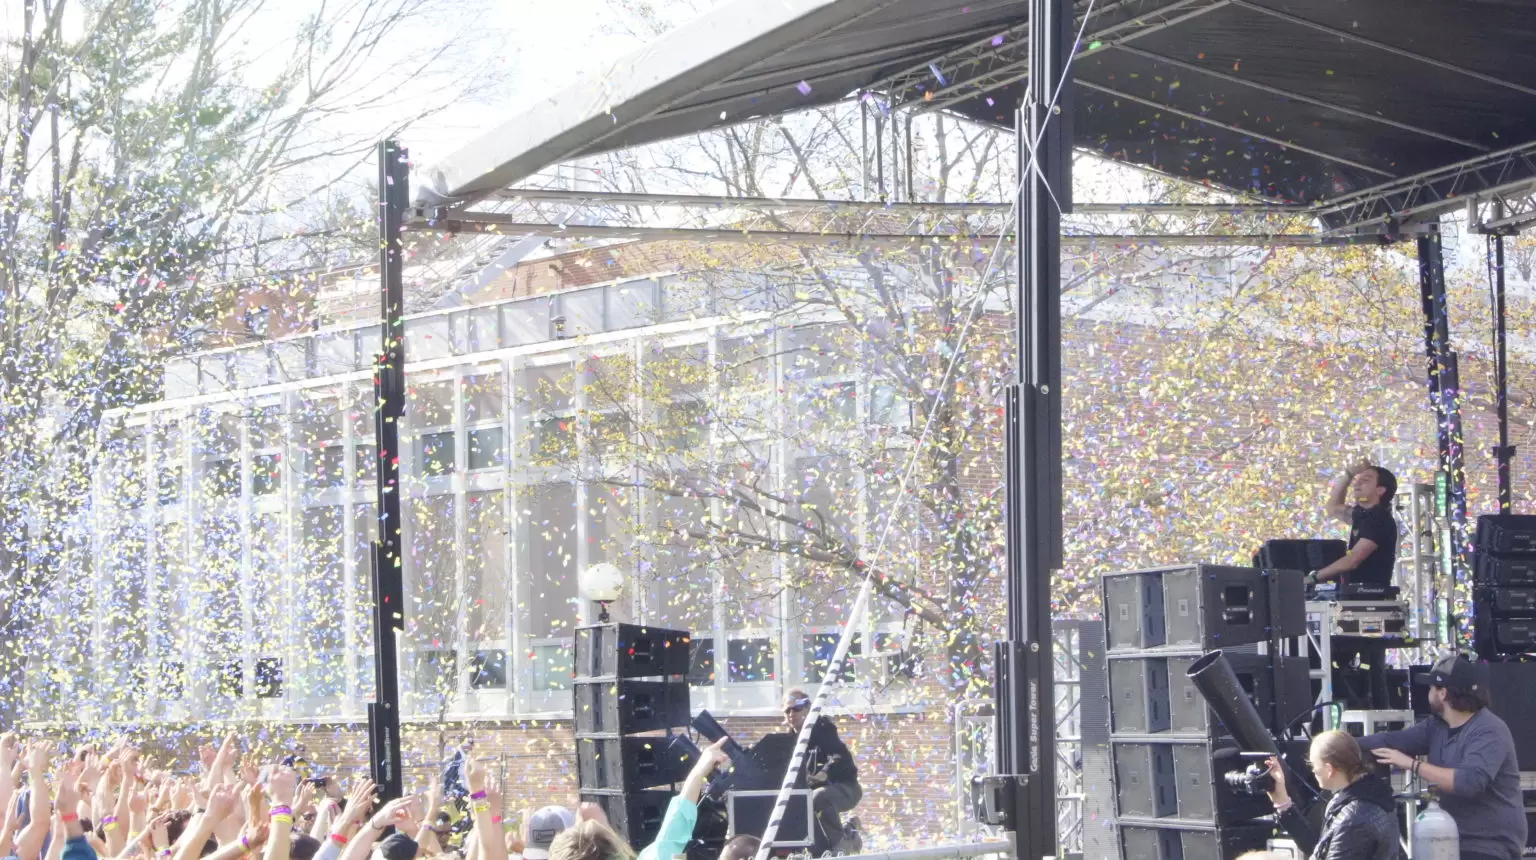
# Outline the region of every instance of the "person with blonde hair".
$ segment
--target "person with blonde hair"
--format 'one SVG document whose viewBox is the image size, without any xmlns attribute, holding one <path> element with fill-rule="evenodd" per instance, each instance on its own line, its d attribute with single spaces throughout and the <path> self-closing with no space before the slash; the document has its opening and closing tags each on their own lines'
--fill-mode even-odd
<svg viewBox="0 0 1536 860">
<path fill-rule="evenodd" d="M 702 750 L 698 760 L 684 781 L 681 792 L 672 799 L 662 820 L 657 838 L 637 855 L 632 847 L 606 824 L 606 815 L 595 804 L 583 803 L 577 813 L 579 820 L 577 824 L 560 832 L 549 847 L 549 860 L 668 860 L 684 852 L 697 822 L 697 806 L 708 778 L 715 768 L 729 760 L 723 748 L 729 738 L 725 737 Z"/>
<path fill-rule="evenodd" d="M 636 860 L 634 849 L 604 822 L 595 817 L 583 817 L 575 825 L 560 832 L 555 838 L 549 849 L 549 860 Z"/>
<path fill-rule="evenodd" d="M 1346 732 L 1334 730 L 1321 733 L 1312 740 L 1309 751 L 1309 764 L 1319 786 L 1332 793 L 1323 816 L 1321 833 L 1317 832 L 1289 797 L 1283 768 L 1277 758 L 1270 758 L 1268 764 L 1275 787 L 1268 792 L 1282 825 L 1296 843 L 1313 860 L 1401 860 L 1401 847 L 1391 786 L 1372 772 L 1358 742 Z"/>
</svg>

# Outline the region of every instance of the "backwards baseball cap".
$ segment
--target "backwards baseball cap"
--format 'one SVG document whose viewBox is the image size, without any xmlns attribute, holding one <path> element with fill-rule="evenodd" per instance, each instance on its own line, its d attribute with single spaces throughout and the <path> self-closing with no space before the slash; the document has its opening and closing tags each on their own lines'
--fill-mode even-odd
<svg viewBox="0 0 1536 860">
<path fill-rule="evenodd" d="M 1483 672 L 1462 654 L 1454 654 L 1442 658 L 1433 664 L 1429 673 L 1418 673 L 1413 677 L 1416 684 L 1435 686 L 1465 692 L 1477 691 L 1483 682 Z"/>
<path fill-rule="evenodd" d="M 551 846 L 554 840 L 562 831 L 575 825 L 575 815 L 568 807 L 553 805 L 541 808 L 534 812 L 530 818 L 528 839 L 522 855 L 525 860 L 548 860 Z"/>
</svg>

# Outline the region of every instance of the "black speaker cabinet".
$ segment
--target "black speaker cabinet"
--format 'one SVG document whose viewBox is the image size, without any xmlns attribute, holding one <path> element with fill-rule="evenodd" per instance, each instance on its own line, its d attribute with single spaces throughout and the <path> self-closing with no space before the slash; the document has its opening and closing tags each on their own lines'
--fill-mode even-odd
<svg viewBox="0 0 1536 860">
<path fill-rule="evenodd" d="M 1118 817 L 1132 816 L 1150 818 L 1160 818 L 1173 815 L 1177 808 L 1176 786 L 1173 773 L 1172 746 L 1162 743 L 1112 742 L 1111 747 L 1115 777 L 1116 797 L 1116 813 Z"/>
<path fill-rule="evenodd" d="M 1253 824 L 1207 828 L 1162 826 L 1156 822 L 1120 822 L 1120 838 L 1124 860 L 1228 860 L 1249 851 L 1263 850 L 1275 829 L 1271 825 Z"/>
<path fill-rule="evenodd" d="M 1163 590 L 1165 642 L 1166 646 L 1196 648 L 1204 651 L 1266 641 L 1270 638 L 1272 624 L 1279 636 L 1297 636 L 1305 633 L 1304 575 L 1300 572 L 1281 570 L 1262 572 L 1258 569 L 1202 564 L 1164 570 L 1161 577 Z M 1279 602 L 1271 612 L 1269 578 L 1274 578 L 1279 588 Z"/>
<path fill-rule="evenodd" d="M 1536 618 L 1499 618 L 1485 605 L 1477 605 L 1474 611 L 1474 649 L 1480 658 L 1489 659 L 1499 656 L 1536 653 Z"/>
<path fill-rule="evenodd" d="M 1276 539 L 1266 541 L 1254 558 L 1254 567 L 1267 570 L 1290 570 L 1303 572 L 1320 569 L 1344 557 L 1347 552 L 1347 543 L 1340 540 L 1290 539 Z"/>
<path fill-rule="evenodd" d="M 615 790 L 580 790 L 579 795 L 580 801 L 596 803 L 607 816 L 611 828 L 631 845 L 651 845 L 659 834 L 663 817 L 668 806 L 675 793 L 669 790 L 646 790 L 626 792 Z"/>
<path fill-rule="evenodd" d="M 1478 583 L 1495 586 L 1536 586 L 1536 555 L 1501 556 L 1479 551 L 1474 554 L 1474 566 L 1475 576 Z"/>
<path fill-rule="evenodd" d="M 1536 714 L 1536 662 L 1489 662 L 1484 668 L 1487 674 L 1489 692 L 1492 702 L 1490 710 L 1504 719 L 1508 725 L 1513 739 L 1520 771 L 1536 770 L 1536 720 L 1530 720 L 1531 715 Z"/>
<path fill-rule="evenodd" d="M 1536 587 L 1505 587 L 1493 586 L 1477 588 L 1475 592 L 1474 601 L 1480 607 L 1490 608 L 1496 617 L 1522 616 L 1527 617 L 1536 616 Z"/>
<path fill-rule="evenodd" d="M 1490 514 L 1478 516 L 1474 548 L 1479 552 L 1510 553 L 1536 553 L 1536 515 L 1500 514 Z"/>
<path fill-rule="evenodd" d="M 613 735 L 605 737 L 582 737 L 577 739 L 577 768 L 578 784 L 581 789 L 608 789 L 635 790 L 681 782 L 693 764 L 692 752 L 673 746 L 671 737 L 656 735 L 624 736 Z"/>
<path fill-rule="evenodd" d="M 685 631 L 618 623 L 577 627 L 575 642 L 575 672 L 578 677 L 646 678 L 685 675 L 689 669 L 689 645 L 692 637 Z"/>
<path fill-rule="evenodd" d="M 1128 657 L 1109 660 L 1109 679 L 1111 731 L 1118 734 L 1149 734 L 1168 731 L 1170 727 L 1170 660 L 1165 658 Z"/>
<path fill-rule="evenodd" d="M 1240 683 L 1271 731 L 1280 734 L 1287 722 L 1303 714 L 1312 704 L 1308 659 L 1304 657 L 1286 657 L 1272 658 L 1266 655 L 1235 652 L 1224 652 Z M 1168 675 L 1170 707 L 1169 731 L 1176 733 L 1195 733 L 1223 737 L 1229 733 L 1211 711 L 1187 674 L 1188 668 L 1198 657 L 1168 657 Z"/>
<path fill-rule="evenodd" d="M 1162 646 L 1165 642 L 1161 574 L 1157 571 L 1105 574 L 1102 581 L 1104 591 L 1103 602 L 1106 624 L 1106 643 L 1108 652 L 1138 650 Z"/>
<path fill-rule="evenodd" d="M 634 680 L 576 681 L 574 686 L 576 733 L 578 737 L 597 735 L 627 735 L 685 726 L 689 723 L 690 698 L 686 679 L 663 680 Z"/>
<path fill-rule="evenodd" d="M 1221 776 L 1224 772 L 1242 770 L 1248 763 L 1232 752 L 1217 753 L 1222 750 L 1236 750 L 1229 742 L 1181 739 L 1164 742 L 1112 741 L 1112 750 L 1116 779 L 1117 817 L 1169 818 L 1188 823 L 1213 825 L 1248 820 L 1273 811 L 1266 796 L 1251 797 L 1234 792 Z"/>
</svg>

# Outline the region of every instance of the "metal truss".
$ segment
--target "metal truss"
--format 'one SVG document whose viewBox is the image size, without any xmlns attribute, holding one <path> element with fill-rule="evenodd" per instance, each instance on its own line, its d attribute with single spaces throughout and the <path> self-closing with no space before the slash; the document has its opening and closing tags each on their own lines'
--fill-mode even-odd
<svg viewBox="0 0 1536 860">
<path fill-rule="evenodd" d="M 1064 854 L 1081 854 L 1083 850 L 1084 808 L 1084 788 L 1082 768 L 1082 692 L 1081 627 L 1102 622 L 1094 620 L 1056 619 L 1052 626 L 1055 694 L 1056 818 L 1058 843 Z M 979 838 L 983 833 L 969 811 L 971 779 L 991 772 L 995 751 L 996 716 L 990 710 L 992 699 L 958 702 L 955 712 L 956 730 L 953 752 L 956 769 L 953 789 L 958 837 L 969 839 Z"/>
<path fill-rule="evenodd" d="M 868 91 L 889 94 L 894 107 L 908 106 L 918 113 L 944 109 L 1029 77 L 1026 36 L 1028 27 L 1026 22 L 942 55 L 931 62 L 906 69 L 869 87 Z M 1093 8 L 1092 17 L 1077 49 L 1077 54 L 1122 45 L 1230 4 L 1231 0 L 1174 0 L 1155 10 L 1147 10 L 1144 3 L 1122 0 Z M 1093 23 L 1112 19 L 1126 6 L 1134 15 L 1098 27 Z"/>
<path fill-rule="evenodd" d="M 1393 233 L 1406 226 L 1437 220 L 1441 215 L 1481 201 L 1517 198 L 1536 189 L 1536 141 L 1519 145 L 1345 195 L 1313 210 L 1331 235 L 1368 232 Z"/>
<path fill-rule="evenodd" d="M 418 207 L 409 222 L 410 228 L 453 232 L 543 236 L 552 239 L 673 239 L 718 242 L 779 241 L 813 245 L 836 244 L 895 245 L 954 240 L 995 243 L 1012 237 L 1012 205 L 988 201 L 969 203 L 897 203 L 575 191 L 562 189 L 513 188 L 500 192 L 494 200 L 473 208 Z M 1113 243 L 1254 246 L 1319 244 L 1322 236 L 1297 231 L 1296 219 L 1307 217 L 1304 208 L 1258 204 L 1154 204 L 1112 203 L 1077 205 L 1062 241 L 1070 245 Z M 1251 217 L 1274 225 L 1273 233 L 1203 235 L 1162 229 L 1160 221 L 1150 228 L 1129 219 L 1135 216 L 1199 218 Z"/>
<path fill-rule="evenodd" d="M 1531 189 L 1526 189 L 1524 193 L 1512 194 L 1508 193 L 1492 194 L 1469 205 L 1467 219 L 1470 231 L 1477 234 L 1510 236 L 1518 233 L 1536 224 L 1536 193 L 1531 193 Z"/>
</svg>

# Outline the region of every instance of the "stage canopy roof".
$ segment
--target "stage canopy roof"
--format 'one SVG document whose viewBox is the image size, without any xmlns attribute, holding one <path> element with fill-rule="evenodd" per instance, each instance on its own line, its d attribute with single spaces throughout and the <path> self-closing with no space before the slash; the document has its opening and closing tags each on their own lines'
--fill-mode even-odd
<svg viewBox="0 0 1536 860">
<path fill-rule="evenodd" d="M 1117 160 L 1274 202 L 1309 205 L 1331 231 L 1373 232 L 1435 217 L 1474 200 L 1503 202 L 1506 226 L 1523 225 L 1536 179 L 1536 63 L 1528 58 L 1536 39 L 1536 3 L 1510 0 L 1086 0 L 1076 5 L 1084 33 L 1072 68 L 1074 144 Z M 464 206 L 562 161 L 873 94 L 883 109 L 946 110 L 1010 129 L 1026 82 L 1027 0 L 733 0 L 509 120 L 419 176 L 416 202 L 427 207 Z"/>
</svg>

